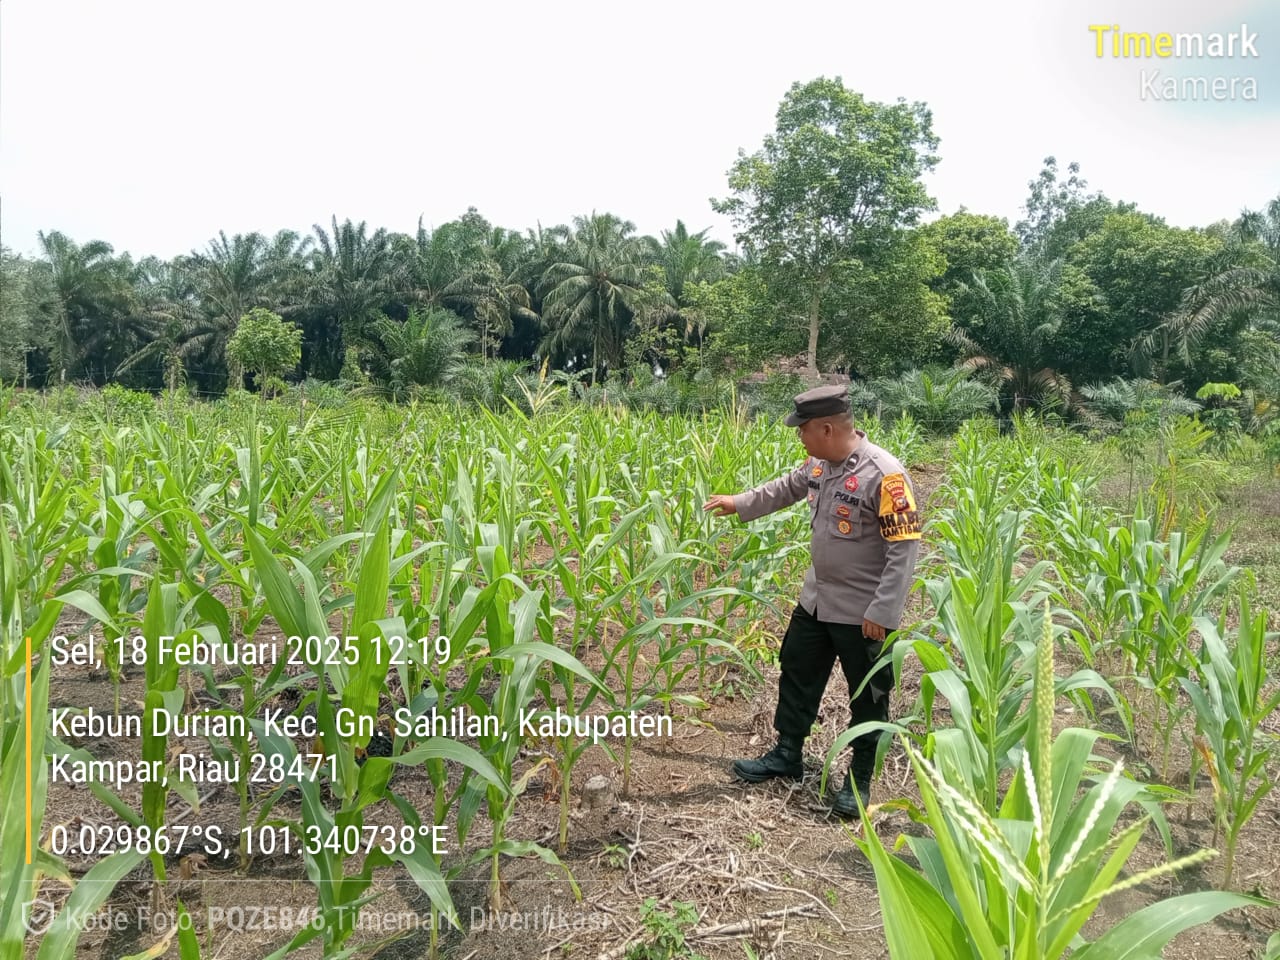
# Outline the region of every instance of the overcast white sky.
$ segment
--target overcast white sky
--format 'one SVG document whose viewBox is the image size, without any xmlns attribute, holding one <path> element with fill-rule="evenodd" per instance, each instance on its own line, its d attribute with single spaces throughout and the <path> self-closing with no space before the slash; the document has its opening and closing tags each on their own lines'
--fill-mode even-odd
<svg viewBox="0 0 1280 960">
<path fill-rule="evenodd" d="M 78 241 L 105 239 L 119 251 L 170 256 L 203 247 L 217 231 L 308 229 L 335 214 L 402 231 L 451 220 L 472 204 L 493 222 L 516 229 L 562 222 L 593 209 L 617 213 L 654 235 L 680 218 L 730 243 L 732 228 L 707 202 L 726 193 L 726 173 L 740 147 L 754 151 L 772 128 L 777 104 L 792 82 L 828 74 L 874 100 L 923 100 L 932 108 L 942 161 L 928 183 L 943 214 L 963 207 L 1015 219 L 1045 155 L 1079 161 L 1091 186 L 1183 225 L 1201 225 L 1259 207 L 1280 190 L 1280 6 L 1269 0 L 1004 0 L 964 3 L 769 2 L 522 2 L 218 0 L 5 0 L 0 6 L 0 241 L 18 252 L 34 252 L 37 230 L 60 229 Z M 1250 75 L 1257 80 L 1257 102 L 1183 104 L 1140 100 L 1139 62 L 1095 59 L 1089 22 L 1118 23 L 1126 30 L 1238 30 L 1243 21 L 1257 34 L 1258 60 L 1162 65 L 1163 72 Z"/>
</svg>

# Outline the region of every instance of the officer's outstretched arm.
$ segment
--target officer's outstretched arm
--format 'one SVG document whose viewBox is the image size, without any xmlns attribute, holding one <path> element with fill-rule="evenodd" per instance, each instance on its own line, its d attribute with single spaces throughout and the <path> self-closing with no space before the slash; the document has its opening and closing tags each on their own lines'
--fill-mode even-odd
<svg viewBox="0 0 1280 960">
<path fill-rule="evenodd" d="M 809 475 L 808 460 L 806 463 L 785 475 L 744 493 L 737 494 L 733 498 L 736 511 L 744 522 L 752 520 L 791 505 L 804 498 L 808 490 L 807 479 Z"/>
</svg>

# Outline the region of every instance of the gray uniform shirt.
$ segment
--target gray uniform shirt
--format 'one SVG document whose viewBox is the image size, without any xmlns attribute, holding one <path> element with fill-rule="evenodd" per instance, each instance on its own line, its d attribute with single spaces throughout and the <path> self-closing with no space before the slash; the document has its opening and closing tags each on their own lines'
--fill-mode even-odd
<svg viewBox="0 0 1280 960">
<path fill-rule="evenodd" d="M 732 498 L 741 520 L 750 521 L 807 498 L 811 513 L 811 561 L 798 602 L 820 621 L 860 625 L 865 619 L 896 630 L 914 578 L 921 524 L 909 474 L 892 454 L 868 441 L 863 431 L 857 431 L 857 443 L 847 460 L 833 463 L 810 458 L 790 473 Z"/>
</svg>

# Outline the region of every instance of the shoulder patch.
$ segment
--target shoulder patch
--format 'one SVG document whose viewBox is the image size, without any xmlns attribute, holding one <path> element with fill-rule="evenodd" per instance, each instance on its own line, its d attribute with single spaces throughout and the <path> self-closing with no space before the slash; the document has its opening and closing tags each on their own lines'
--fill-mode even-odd
<svg viewBox="0 0 1280 960">
<path fill-rule="evenodd" d="M 913 491 L 903 472 L 885 475 L 881 483 L 878 516 L 881 533 L 886 541 L 895 541 L 921 539 L 921 524 Z"/>
</svg>

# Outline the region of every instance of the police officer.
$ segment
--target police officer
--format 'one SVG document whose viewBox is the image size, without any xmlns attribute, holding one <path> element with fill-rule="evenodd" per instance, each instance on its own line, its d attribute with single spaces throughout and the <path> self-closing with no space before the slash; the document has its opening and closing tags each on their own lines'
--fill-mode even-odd
<svg viewBox="0 0 1280 960">
<path fill-rule="evenodd" d="M 801 778 L 803 741 L 813 725 L 834 661 L 838 656 L 852 696 L 877 660 L 888 632 L 897 628 L 914 575 L 921 525 L 911 480 L 900 462 L 854 427 L 846 386 L 818 387 L 798 395 L 785 423 L 796 428 L 809 458 L 791 472 L 743 494 L 712 496 L 702 508 L 722 516 L 736 514 L 746 522 L 806 499 L 811 519 L 811 564 L 783 640 L 780 655 L 781 677 L 774 726 L 779 736 L 776 746 L 759 758 L 734 761 L 733 772 L 744 781 L 759 782 L 775 777 Z M 832 810 L 843 816 L 858 814 L 853 789 L 868 806 L 878 733 L 856 738 L 850 767 Z M 868 720 L 887 721 L 893 668 L 887 665 L 875 673 L 860 694 L 850 697 L 851 726 Z"/>
</svg>

